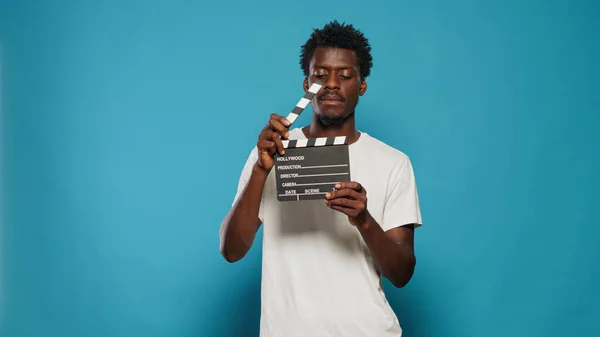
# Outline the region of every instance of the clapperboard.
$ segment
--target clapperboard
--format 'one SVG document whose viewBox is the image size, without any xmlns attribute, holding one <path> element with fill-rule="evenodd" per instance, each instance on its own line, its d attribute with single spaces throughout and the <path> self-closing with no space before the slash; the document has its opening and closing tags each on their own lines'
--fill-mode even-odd
<svg viewBox="0 0 600 337">
<path fill-rule="evenodd" d="M 285 155 L 276 154 L 275 159 L 276 189 L 278 201 L 291 201 L 325 199 L 325 193 L 333 190 L 336 183 L 343 181 L 350 181 L 350 173 L 348 143 L 347 136 L 334 137 L 314 138 L 282 141 L 285 149 Z M 292 123 L 296 120 L 323 85 L 315 82 L 297 104 L 293 111 L 286 118 Z"/>
</svg>

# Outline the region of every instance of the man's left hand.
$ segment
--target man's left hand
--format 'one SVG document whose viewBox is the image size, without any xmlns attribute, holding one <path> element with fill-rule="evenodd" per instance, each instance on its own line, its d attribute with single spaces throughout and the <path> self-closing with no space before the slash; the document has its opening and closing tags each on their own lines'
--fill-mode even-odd
<svg viewBox="0 0 600 337">
<path fill-rule="evenodd" d="M 335 186 L 336 190 L 327 193 L 325 202 L 328 207 L 341 212 L 347 215 L 349 220 L 352 225 L 360 228 L 365 225 L 370 215 L 367 209 L 367 192 L 361 184 L 357 182 L 341 182 Z"/>
</svg>

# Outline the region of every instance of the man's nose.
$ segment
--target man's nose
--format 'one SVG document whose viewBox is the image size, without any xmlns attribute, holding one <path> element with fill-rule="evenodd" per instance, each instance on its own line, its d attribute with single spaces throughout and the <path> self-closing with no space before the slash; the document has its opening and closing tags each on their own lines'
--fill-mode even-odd
<svg viewBox="0 0 600 337">
<path fill-rule="evenodd" d="M 334 89 L 339 89 L 340 87 L 340 80 L 338 76 L 334 74 L 327 76 L 327 81 L 326 79 L 325 86 L 326 88 L 331 90 Z"/>
</svg>

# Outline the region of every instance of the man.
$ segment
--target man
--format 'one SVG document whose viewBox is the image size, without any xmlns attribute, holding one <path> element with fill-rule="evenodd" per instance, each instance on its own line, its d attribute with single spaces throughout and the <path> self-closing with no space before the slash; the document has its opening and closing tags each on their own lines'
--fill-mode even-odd
<svg viewBox="0 0 600 337">
<path fill-rule="evenodd" d="M 355 128 L 355 110 L 358 100 L 368 90 L 366 81 L 372 66 L 371 46 L 363 34 L 351 26 L 334 21 L 315 31 L 302 48 L 300 64 L 305 76 L 303 85 L 305 93 L 313 82 L 320 81 L 324 86 L 312 100 L 313 114 L 310 126 L 288 130 L 289 123 L 284 117 L 273 114 L 261 133 L 245 164 L 232 208 L 221 226 L 221 253 L 229 263 L 242 259 L 252 245 L 258 229 L 263 224 L 262 302 L 261 309 L 260 335 L 266 337 L 300 336 L 306 337 L 351 336 L 378 337 L 402 335 L 402 329 L 382 290 L 381 275 L 397 287 L 404 287 L 412 277 L 416 261 L 413 246 L 413 229 L 422 224 L 416 185 L 410 160 L 405 154 Z M 284 153 L 281 139 L 298 139 L 347 135 L 349 143 L 350 171 L 354 181 L 343 182 L 323 200 L 281 202 L 277 200 L 273 166 L 275 152 Z"/>
</svg>

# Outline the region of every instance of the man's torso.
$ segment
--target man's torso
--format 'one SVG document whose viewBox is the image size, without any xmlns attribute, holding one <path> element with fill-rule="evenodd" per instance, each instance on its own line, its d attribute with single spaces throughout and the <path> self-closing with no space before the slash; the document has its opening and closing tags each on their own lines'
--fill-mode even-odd
<svg viewBox="0 0 600 337">
<path fill-rule="evenodd" d="M 275 177 L 273 169 L 264 188 L 261 215 L 263 219 L 262 311 L 261 318 L 261 337 L 291 336 L 401 336 L 401 330 L 396 317 L 389 305 L 381 288 L 380 278 L 373 266 L 369 252 L 358 230 L 349 223 L 346 215 L 327 207 L 322 200 L 279 202 L 276 197 Z M 382 221 L 389 177 L 393 166 L 393 159 L 386 157 L 390 150 L 364 132 L 358 142 L 349 146 L 351 180 L 361 183 L 367 191 L 369 212 L 378 222 Z M 299 128 L 290 132 L 290 139 L 304 138 Z"/>
</svg>

